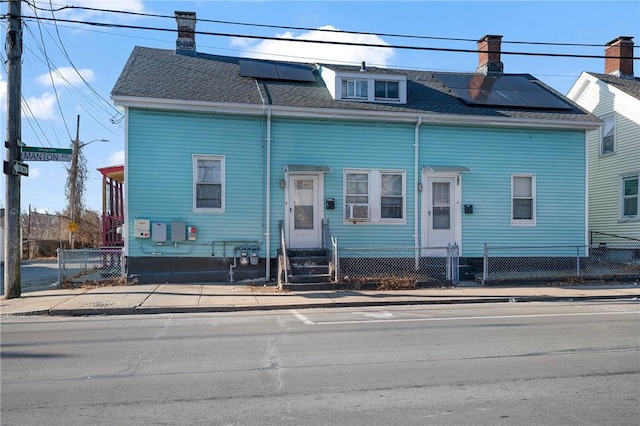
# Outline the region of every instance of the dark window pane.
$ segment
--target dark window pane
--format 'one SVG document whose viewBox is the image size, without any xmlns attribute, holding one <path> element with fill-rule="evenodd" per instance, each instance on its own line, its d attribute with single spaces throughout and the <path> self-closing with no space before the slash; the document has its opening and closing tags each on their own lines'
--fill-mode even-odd
<svg viewBox="0 0 640 426">
<path fill-rule="evenodd" d="M 218 184 L 196 184 L 196 208 L 221 208 L 221 192 L 222 186 Z"/>
<path fill-rule="evenodd" d="M 624 194 L 625 196 L 629 196 L 638 195 L 638 184 L 639 180 L 637 179 L 628 179 L 624 181 Z"/>
<path fill-rule="evenodd" d="M 403 213 L 402 209 L 403 199 L 400 197 L 381 197 L 381 218 L 392 218 L 403 219 Z"/>
<path fill-rule="evenodd" d="M 533 218 L 532 212 L 533 212 L 532 206 L 534 201 L 530 199 L 513 199 L 513 219 L 518 220 L 532 220 Z"/>
</svg>

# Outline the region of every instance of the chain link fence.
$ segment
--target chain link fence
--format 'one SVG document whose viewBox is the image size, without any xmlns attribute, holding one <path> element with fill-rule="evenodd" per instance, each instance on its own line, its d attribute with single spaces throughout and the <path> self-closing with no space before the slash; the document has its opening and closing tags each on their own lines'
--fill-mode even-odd
<svg viewBox="0 0 640 426">
<path fill-rule="evenodd" d="M 638 281 L 640 277 L 640 244 L 592 245 L 562 246 L 485 246 L 483 264 L 483 284 L 492 284 L 540 281 L 550 281 L 579 282 L 585 279 L 613 281 Z"/>
<path fill-rule="evenodd" d="M 459 254 L 458 247 L 454 245 L 447 247 L 338 247 L 338 262 L 339 280 L 349 283 L 378 283 L 382 285 L 397 287 L 408 287 L 415 286 L 421 283 L 457 283 L 459 270 Z"/>
<path fill-rule="evenodd" d="M 108 248 L 74 250 L 57 250 L 60 287 L 74 286 L 78 284 L 90 282 L 99 282 L 120 279 L 126 275 L 124 251 L 120 247 Z"/>
</svg>

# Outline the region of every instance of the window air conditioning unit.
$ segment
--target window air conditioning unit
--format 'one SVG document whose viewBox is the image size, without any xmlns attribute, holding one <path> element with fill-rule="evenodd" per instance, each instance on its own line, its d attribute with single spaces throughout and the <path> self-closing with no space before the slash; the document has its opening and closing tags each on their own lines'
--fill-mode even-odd
<svg viewBox="0 0 640 426">
<path fill-rule="evenodd" d="M 346 213 L 348 220 L 355 220 L 353 221 L 362 220 L 369 220 L 369 204 L 347 204 Z"/>
</svg>

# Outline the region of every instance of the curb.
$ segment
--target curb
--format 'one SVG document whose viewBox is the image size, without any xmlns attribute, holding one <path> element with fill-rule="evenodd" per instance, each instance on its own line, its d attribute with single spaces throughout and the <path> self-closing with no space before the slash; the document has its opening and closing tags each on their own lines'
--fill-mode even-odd
<svg viewBox="0 0 640 426">
<path fill-rule="evenodd" d="M 261 305 L 235 305 L 201 306 L 151 307 L 140 306 L 121 308 L 97 308 L 59 309 L 55 308 L 11 313 L 2 313 L 0 316 L 106 316 L 132 315 L 213 313 L 259 311 L 324 308 L 343 308 L 348 307 L 381 306 L 438 305 L 498 303 L 556 302 L 562 302 L 608 300 L 638 300 L 638 296 L 630 295 L 601 295 L 599 296 L 525 296 L 511 297 L 503 296 L 482 298 L 438 299 L 395 301 L 362 301 L 322 303 Z"/>
</svg>

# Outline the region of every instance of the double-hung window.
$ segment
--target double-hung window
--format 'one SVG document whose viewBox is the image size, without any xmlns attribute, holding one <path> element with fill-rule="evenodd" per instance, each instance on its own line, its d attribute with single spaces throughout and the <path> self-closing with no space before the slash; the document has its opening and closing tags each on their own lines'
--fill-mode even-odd
<svg viewBox="0 0 640 426">
<path fill-rule="evenodd" d="M 536 222 L 535 211 L 535 175 L 512 175 L 512 212 L 511 221 L 512 225 L 535 226 Z"/>
<path fill-rule="evenodd" d="M 225 177 L 224 160 L 224 156 L 198 155 L 193 155 L 193 203 L 195 212 L 224 212 L 224 181 Z"/>
<path fill-rule="evenodd" d="M 362 79 L 344 79 L 343 82 L 343 98 L 360 99 L 368 99 L 368 80 Z"/>
<path fill-rule="evenodd" d="M 370 170 L 345 170 L 344 174 L 345 182 L 345 222 L 399 223 L 405 223 L 406 219 L 405 214 L 406 194 L 405 171 Z"/>
<path fill-rule="evenodd" d="M 604 118 L 604 124 L 602 129 L 601 152 L 600 150 L 601 155 L 606 155 L 611 154 L 615 152 L 615 123 L 616 119 L 615 115 L 611 115 Z"/>
<path fill-rule="evenodd" d="M 638 213 L 640 206 L 639 184 L 640 176 L 636 175 L 637 176 L 625 177 L 622 180 L 622 219 L 625 220 L 639 218 Z"/>
</svg>

